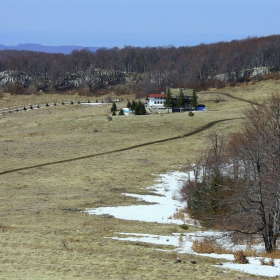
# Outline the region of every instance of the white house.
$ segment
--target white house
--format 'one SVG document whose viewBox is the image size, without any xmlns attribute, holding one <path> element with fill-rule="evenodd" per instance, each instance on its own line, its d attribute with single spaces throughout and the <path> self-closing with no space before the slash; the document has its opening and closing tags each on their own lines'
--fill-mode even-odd
<svg viewBox="0 0 280 280">
<path fill-rule="evenodd" d="M 165 98 L 166 100 L 166 95 L 163 93 L 159 94 L 148 94 L 147 99 L 146 97 L 147 103 L 147 107 L 153 109 L 159 109 L 157 110 L 163 109 L 167 109 L 164 106 Z"/>
</svg>

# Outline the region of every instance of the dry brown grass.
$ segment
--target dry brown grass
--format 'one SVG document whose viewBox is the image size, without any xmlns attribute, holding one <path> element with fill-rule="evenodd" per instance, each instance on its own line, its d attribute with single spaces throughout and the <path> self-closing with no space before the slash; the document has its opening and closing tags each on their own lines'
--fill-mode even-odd
<svg viewBox="0 0 280 280">
<path fill-rule="evenodd" d="M 213 238 L 204 238 L 202 241 L 196 240 L 193 242 L 192 249 L 195 251 L 193 252 L 202 253 L 208 254 L 215 253 L 216 249 L 217 249 L 218 245 Z"/>
<path fill-rule="evenodd" d="M 70 159 L 112 151 L 144 143 L 182 135 L 213 121 L 233 118 L 228 121 L 222 121 L 209 129 L 189 137 L 118 152 L 67 162 L 23 170 L 12 173 L 1 175 L 0 180 L 1 199 L 0 208 L 0 225 L 1 263 L 0 274 L 2 279 L 142 279 L 220 279 L 226 275 L 229 279 L 252 279 L 241 272 L 233 272 L 221 273 L 220 269 L 212 266 L 216 261 L 209 258 L 196 257 L 197 265 L 193 266 L 187 262 L 188 256 L 184 256 L 185 262 L 175 263 L 168 252 L 154 250 L 157 246 L 140 243 L 122 242 L 105 237 L 115 236 L 115 232 L 137 232 L 161 235 L 167 235 L 175 231 L 182 232 L 180 226 L 153 224 L 142 222 L 118 220 L 111 217 L 90 215 L 83 212 L 84 208 L 94 208 L 102 206 L 127 205 L 139 203 L 135 198 L 121 195 L 125 192 L 144 194 L 149 192 L 144 188 L 152 185 L 159 174 L 179 169 L 185 162 L 194 160 L 198 151 L 207 143 L 207 136 L 212 130 L 227 134 L 237 129 L 242 121 L 234 118 L 242 116 L 240 110 L 249 107 L 247 103 L 229 99 L 223 102 L 205 104 L 210 109 L 206 112 L 195 113 L 194 118 L 189 118 L 186 113 L 127 117 L 115 117 L 109 122 L 107 118 L 111 106 L 97 107 L 89 107 L 76 105 L 49 107 L 37 110 L 7 114 L 0 117 L 0 151 L 1 157 L 0 172 L 7 170 Z M 0 107 L 45 103 L 62 100 L 61 96 L 50 95 L 22 96 L 12 96 L 5 94 L 4 99 L 0 99 Z M 252 85 L 243 92 L 251 92 L 251 96 L 261 99 L 268 93 L 260 91 Z M 74 95 L 62 99 L 77 101 L 82 98 Z M 242 88 L 235 93 L 242 96 Z M 202 103 L 205 95 L 199 93 Z M 125 100 L 121 106 L 127 105 Z M 162 249 L 171 247 L 162 246 Z"/>
<path fill-rule="evenodd" d="M 235 252 L 231 250 L 224 247 L 217 242 L 214 237 L 206 237 L 201 240 L 195 240 L 193 243 L 192 248 L 195 252 L 199 253 L 208 254 L 214 253 L 219 254 L 234 254 Z"/>
<path fill-rule="evenodd" d="M 280 250 L 278 249 L 271 252 L 272 253 L 262 252 L 260 255 L 261 257 L 266 258 L 280 259 Z"/>
<path fill-rule="evenodd" d="M 213 253 L 220 254 L 233 254 L 235 258 L 235 262 L 238 263 L 247 263 L 246 257 L 261 257 L 260 261 L 262 265 L 268 265 L 273 266 L 274 264 L 274 259 L 279 259 L 280 257 L 280 251 L 278 250 L 274 250 L 274 251 L 270 253 L 264 252 L 258 252 L 254 249 L 250 249 L 235 251 L 231 249 L 226 248 L 219 244 L 217 242 L 214 237 L 206 237 L 200 240 L 194 240 L 192 248 L 195 252 L 200 253 L 209 254 Z M 271 260 L 267 261 L 264 259 L 267 258 Z"/>
<path fill-rule="evenodd" d="M 241 250 L 234 253 L 234 262 L 240 264 L 248 264 L 249 262 L 248 258 L 247 260 L 247 255 Z"/>
<path fill-rule="evenodd" d="M 261 265 L 263 265 L 274 266 L 275 264 L 274 259 L 272 258 L 268 261 L 265 260 L 265 258 L 261 258 L 260 261 Z"/>
<path fill-rule="evenodd" d="M 228 248 L 224 247 L 216 241 L 214 237 L 206 237 L 201 240 L 194 240 L 192 248 L 195 252 L 199 253 L 212 254 L 210 253 L 223 254 L 236 254 L 236 251 L 233 250 Z M 250 249 L 249 249 L 241 251 L 249 257 L 256 257 L 260 255 L 256 250 Z"/>
</svg>

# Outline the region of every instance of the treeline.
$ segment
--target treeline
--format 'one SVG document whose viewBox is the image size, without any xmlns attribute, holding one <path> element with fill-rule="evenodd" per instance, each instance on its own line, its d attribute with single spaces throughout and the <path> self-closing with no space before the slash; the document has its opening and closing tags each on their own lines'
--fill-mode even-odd
<svg viewBox="0 0 280 280">
<path fill-rule="evenodd" d="M 5 50 L 0 52 L 0 72 L 9 70 L 16 71 L 18 75 L 15 83 L 22 84 L 26 87 L 33 83 L 39 88 L 58 90 L 68 89 L 72 87 L 86 87 L 91 91 L 105 87 L 114 87 L 130 82 L 137 89 L 144 94 L 151 92 L 159 92 L 167 86 L 180 87 L 189 87 L 199 90 L 210 86 L 221 87 L 228 83 L 234 84 L 240 82 L 244 82 L 250 78 L 250 72 L 246 72 L 247 69 L 266 67 L 268 72 L 260 72 L 261 77 L 263 73 L 278 72 L 280 65 L 280 35 L 267 36 L 269 37 L 253 38 L 208 44 L 202 44 L 192 47 L 147 47 L 143 48 L 127 46 L 123 48 L 99 49 L 94 53 L 88 50 L 74 51 L 70 55 L 41 53 L 37 52 Z M 226 78 L 219 76 L 221 74 L 226 74 Z M 78 79 L 79 83 L 72 82 Z"/>
<path fill-rule="evenodd" d="M 201 155 L 194 164 L 189 164 L 189 170 L 195 174 L 181 189 L 182 199 L 186 200 L 191 217 L 200 220 L 204 226 L 226 230 L 247 238 L 262 237 L 267 253 L 277 249 L 277 242 L 280 236 L 280 94 L 271 95 L 263 104 L 255 105 L 245 112 L 246 118 L 243 123 L 241 131 L 233 134 L 226 139 L 214 133 L 210 136 L 211 144 Z"/>
</svg>

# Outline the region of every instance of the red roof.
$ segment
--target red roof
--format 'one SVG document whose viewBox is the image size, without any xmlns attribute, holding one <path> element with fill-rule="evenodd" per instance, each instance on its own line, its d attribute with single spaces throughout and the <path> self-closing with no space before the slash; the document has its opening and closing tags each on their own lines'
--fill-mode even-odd
<svg viewBox="0 0 280 280">
<path fill-rule="evenodd" d="M 148 94 L 148 97 L 161 97 L 166 98 L 166 95 L 164 94 Z"/>
</svg>

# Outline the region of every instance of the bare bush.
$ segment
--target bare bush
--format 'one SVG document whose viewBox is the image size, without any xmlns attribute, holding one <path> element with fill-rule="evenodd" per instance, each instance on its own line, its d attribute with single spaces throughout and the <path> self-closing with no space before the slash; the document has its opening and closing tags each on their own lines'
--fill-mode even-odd
<svg viewBox="0 0 280 280">
<path fill-rule="evenodd" d="M 187 182 L 181 191 L 188 202 L 188 207 L 193 218 L 202 220 L 202 224 L 208 226 L 222 228 L 247 236 L 261 236 L 267 252 L 270 253 L 276 249 L 276 244 L 280 231 L 280 95 L 273 95 L 263 104 L 254 106 L 245 112 L 246 117 L 241 132 L 231 135 L 227 144 L 215 134 L 211 136 L 211 145 L 205 153 L 200 157 L 195 166 L 196 172 L 195 179 L 191 182 Z"/>
<path fill-rule="evenodd" d="M 215 238 L 204 238 L 203 240 L 199 241 L 200 240 L 195 240 L 193 243 L 192 248 L 195 252 L 200 253 L 204 253 L 208 254 L 215 253 L 220 247 L 214 239 Z"/>
<path fill-rule="evenodd" d="M 244 264 L 248 264 L 249 263 L 249 259 L 248 261 L 247 257 L 242 250 L 235 252 L 234 255 L 234 263 Z"/>
<path fill-rule="evenodd" d="M 261 258 L 260 261 L 261 265 L 263 265 L 274 266 L 275 264 L 274 259 L 272 258 L 268 261 L 265 260 L 265 258 Z"/>
</svg>

